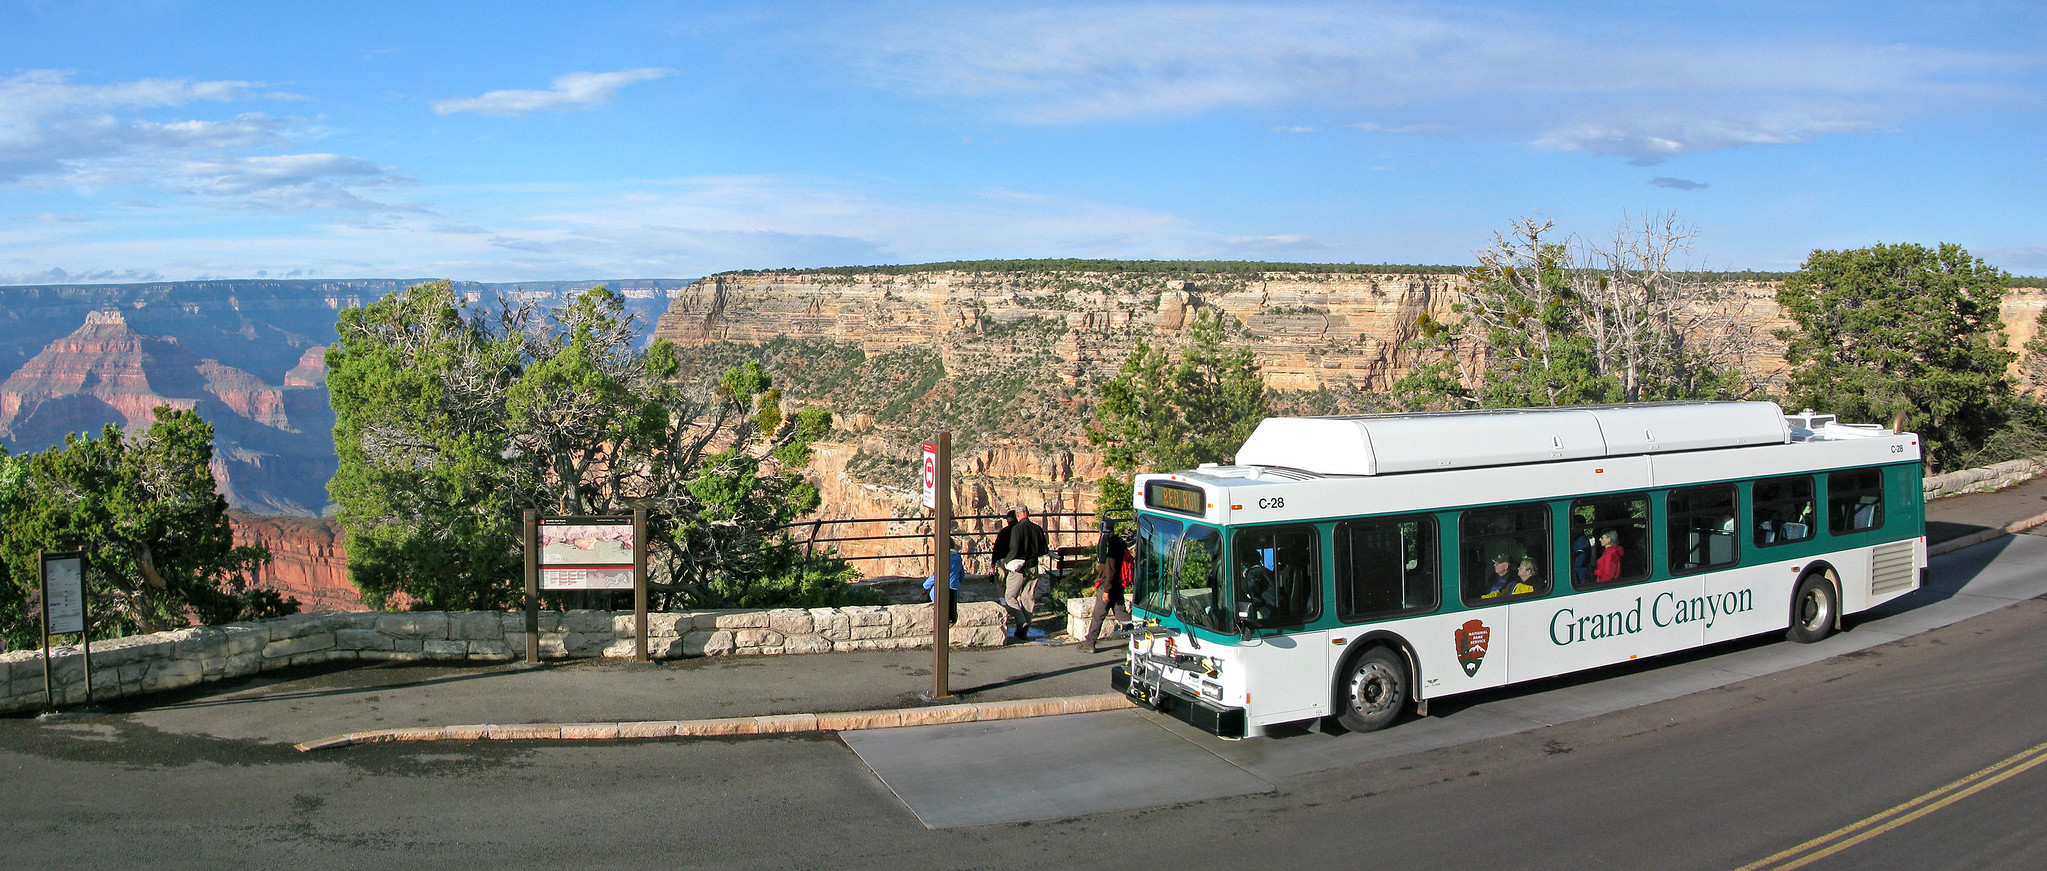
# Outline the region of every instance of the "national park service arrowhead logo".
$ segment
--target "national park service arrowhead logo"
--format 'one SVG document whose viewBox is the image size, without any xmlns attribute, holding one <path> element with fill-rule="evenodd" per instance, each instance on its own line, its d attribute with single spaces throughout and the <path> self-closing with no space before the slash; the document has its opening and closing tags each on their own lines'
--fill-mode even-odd
<svg viewBox="0 0 2047 871">
<path fill-rule="evenodd" d="M 1474 676 L 1480 667 L 1489 647 L 1491 630 L 1479 620 L 1474 619 L 1465 622 L 1455 633 L 1457 658 L 1468 678 Z"/>
</svg>

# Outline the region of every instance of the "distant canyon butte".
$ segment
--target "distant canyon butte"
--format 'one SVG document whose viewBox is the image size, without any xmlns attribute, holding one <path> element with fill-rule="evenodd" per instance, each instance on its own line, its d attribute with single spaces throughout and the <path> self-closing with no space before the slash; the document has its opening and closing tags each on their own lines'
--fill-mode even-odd
<svg viewBox="0 0 2047 871">
<path fill-rule="evenodd" d="M 838 431 L 815 452 L 809 472 L 823 493 L 816 519 L 907 518 L 903 521 L 824 526 L 828 536 L 880 535 L 917 529 L 919 444 L 941 430 L 953 433 L 956 512 L 989 515 L 1019 504 L 1041 512 L 1093 512 L 1095 483 L 1108 472 L 1084 438 L 1096 384 L 1114 374 L 1137 341 L 1176 347 L 1196 313 L 1211 309 L 1241 324 L 1232 337 L 1254 349 L 1266 380 L 1286 409 L 1341 411 L 1386 388 L 1412 365 L 1406 347 L 1423 312 L 1446 320 L 1467 286 L 1457 271 L 1283 271 L 1227 273 L 1120 271 L 1111 268 L 1065 271 L 1034 269 L 905 269 L 727 273 L 700 279 L 455 285 L 475 300 L 502 293 L 548 304 L 596 283 L 621 290 L 654 337 L 680 348 L 687 377 L 713 378 L 724 367 L 748 358 L 763 360 L 790 402 L 833 407 Z M 215 473 L 236 515 L 238 538 L 270 547 L 276 559 L 264 581 L 315 608 L 357 608 L 338 532 L 321 514 L 335 462 L 321 351 L 334 340 L 335 315 L 417 281 L 250 281 L 0 288 L 0 440 L 13 452 L 42 450 L 72 431 L 97 432 L 102 425 L 145 426 L 158 403 L 196 409 L 217 427 Z M 1786 325 L 1775 302 L 1776 281 L 1747 279 L 1724 286 L 1743 297 L 1766 348 L 1750 365 L 1763 375 L 1782 367 L 1768 330 Z M 2007 293 L 2001 310 L 2014 351 L 2030 338 L 2047 291 L 2023 286 Z M 919 560 L 862 561 L 868 575 L 926 573 Z M 985 550 L 991 520 L 965 523 Z M 841 544 L 847 553 L 874 553 L 875 542 Z"/>
</svg>

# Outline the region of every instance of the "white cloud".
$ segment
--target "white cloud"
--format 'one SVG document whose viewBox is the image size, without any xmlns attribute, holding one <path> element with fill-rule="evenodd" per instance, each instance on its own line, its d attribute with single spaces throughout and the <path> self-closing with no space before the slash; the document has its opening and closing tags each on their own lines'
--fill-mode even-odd
<svg viewBox="0 0 2047 871">
<path fill-rule="evenodd" d="M 355 213 L 402 211 L 408 208 L 369 200 L 357 191 L 407 182 L 387 168 L 363 159 L 331 154 L 264 153 L 289 149 L 314 135 L 304 120 L 248 111 L 223 118 L 153 117 L 195 103 L 299 98 L 261 90 L 268 86 L 255 82 L 151 79 L 95 85 L 74 84 L 69 73 L 44 70 L 0 78 L 0 185 L 67 186 L 89 189 L 128 187 L 204 196 L 231 206 L 291 211 L 328 210 Z"/>
<path fill-rule="evenodd" d="M 572 72 L 555 78 L 551 90 L 501 90 L 489 92 L 477 97 L 439 100 L 430 104 L 437 114 L 469 113 L 496 115 L 521 115 L 542 111 L 579 111 L 610 103 L 619 89 L 629 85 L 672 76 L 677 71 L 661 68 L 641 68 L 607 73 Z"/>
<path fill-rule="evenodd" d="M 834 45 L 841 60 L 872 86 L 1026 124 L 1063 124 L 1288 107 L 1365 111 L 1401 119 L 1353 125 L 1369 132 L 1437 132 L 1482 129 L 1540 146 L 1651 161 L 1682 154 L 1885 129 L 1912 113 L 1991 105 L 1998 96 L 2024 91 L 2019 78 L 2042 65 L 2044 57 L 1812 38 L 1773 42 L 1629 30 L 1625 21 L 1590 31 L 1577 20 L 1539 18 L 1540 8 L 1468 9 L 1435 5 L 1211 4 L 1064 5 L 1048 8 L 923 6 L 878 27 L 834 20 L 817 38 Z"/>
</svg>

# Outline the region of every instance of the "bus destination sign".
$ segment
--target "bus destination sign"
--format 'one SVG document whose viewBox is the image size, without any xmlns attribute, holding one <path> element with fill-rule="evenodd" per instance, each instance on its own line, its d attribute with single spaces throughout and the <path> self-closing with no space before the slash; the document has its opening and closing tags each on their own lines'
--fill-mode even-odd
<svg viewBox="0 0 2047 871">
<path fill-rule="evenodd" d="M 1204 491 L 1197 487 L 1160 481 L 1149 481 L 1146 486 L 1145 501 L 1147 507 L 1200 517 L 1206 515 L 1206 500 Z"/>
</svg>

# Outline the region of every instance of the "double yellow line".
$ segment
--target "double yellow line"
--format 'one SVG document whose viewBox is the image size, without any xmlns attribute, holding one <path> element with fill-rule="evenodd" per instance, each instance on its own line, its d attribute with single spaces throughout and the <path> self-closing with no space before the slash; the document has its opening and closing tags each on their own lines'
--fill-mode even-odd
<svg viewBox="0 0 2047 871">
<path fill-rule="evenodd" d="M 1916 820 L 2047 761 L 2047 743 L 2042 743 L 1899 805 L 1755 862 L 1742 866 L 1734 871 L 1789 871 L 1826 857 Z"/>
</svg>

